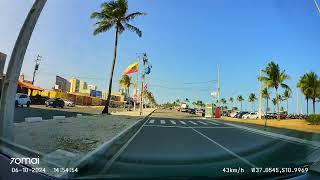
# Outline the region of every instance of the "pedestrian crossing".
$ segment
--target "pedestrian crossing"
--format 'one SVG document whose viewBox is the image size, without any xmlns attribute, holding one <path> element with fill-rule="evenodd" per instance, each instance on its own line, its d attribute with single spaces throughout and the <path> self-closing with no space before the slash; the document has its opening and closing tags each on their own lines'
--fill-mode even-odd
<svg viewBox="0 0 320 180">
<path fill-rule="evenodd" d="M 213 122 L 210 120 L 205 120 L 207 121 L 201 120 L 173 120 L 165 119 L 167 120 L 161 119 L 149 119 L 145 124 L 145 126 L 173 126 L 173 127 L 177 126 L 194 127 L 206 127 L 219 126 L 223 124 L 221 123 L 217 123 L 217 121 Z"/>
</svg>

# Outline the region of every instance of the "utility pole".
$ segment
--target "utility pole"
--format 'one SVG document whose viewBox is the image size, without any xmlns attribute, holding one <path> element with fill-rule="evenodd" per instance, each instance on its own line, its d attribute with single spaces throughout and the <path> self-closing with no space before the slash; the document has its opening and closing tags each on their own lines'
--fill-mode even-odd
<svg viewBox="0 0 320 180">
<path fill-rule="evenodd" d="M 146 52 L 145 54 L 144 52 L 143 59 L 143 63 L 142 76 L 141 85 L 140 100 L 140 115 L 144 114 L 143 113 L 143 102 L 144 88 L 145 72 L 145 66 L 148 61 L 147 56 Z"/>
<path fill-rule="evenodd" d="M 260 78 L 259 76 L 260 87 L 259 102 L 259 119 L 262 119 L 262 80 L 261 79 L 262 75 L 262 71 L 260 68 Z"/>
<path fill-rule="evenodd" d="M 36 0 L 33 5 L 27 16 L 25 21 L 21 29 L 12 52 L 8 66 L 2 89 L 2 94 L 0 104 L 0 137 L 9 140 L 13 140 L 13 122 L 14 118 L 15 98 L 17 88 L 18 80 L 26 51 L 32 34 L 35 26 L 37 22 L 43 8 L 47 0 Z"/>
<path fill-rule="evenodd" d="M 33 74 L 32 83 L 33 85 L 34 83 L 35 77 L 37 70 L 38 72 L 40 62 L 42 57 L 43 56 L 37 55 L 36 59 L 35 60 L 35 65 Z"/>
</svg>

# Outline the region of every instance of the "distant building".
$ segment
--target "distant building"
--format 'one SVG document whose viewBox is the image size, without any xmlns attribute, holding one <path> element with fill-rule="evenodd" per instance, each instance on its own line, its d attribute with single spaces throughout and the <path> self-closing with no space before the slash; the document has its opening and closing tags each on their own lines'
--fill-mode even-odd
<svg viewBox="0 0 320 180">
<path fill-rule="evenodd" d="M 71 93 L 75 93 L 79 92 L 80 86 L 80 80 L 76 79 L 77 78 L 72 78 L 70 81 L 71 85 L 70 86 L 70 91 Z"/>
<path fill-rule="evenodd" d="M 91 90 L 97 90 L 97 86 L 95 85 L 88 85 L 88 89 Z"/>
<path fill-rule="evenodd" d="M 69 92 L 70 90 L 71 83 L 66 79 L 62 77 L 58 76 L 56 76 L 55 85 L 55 89 L 61 90 L 65 92 Z"/>
<path fill-rule="evenodd" d="M 86 82 L 81 81 L 80 83 L 79 92 L 82 92 L 87 90 L 88 88 L 88 86 Z"/>
</svg>

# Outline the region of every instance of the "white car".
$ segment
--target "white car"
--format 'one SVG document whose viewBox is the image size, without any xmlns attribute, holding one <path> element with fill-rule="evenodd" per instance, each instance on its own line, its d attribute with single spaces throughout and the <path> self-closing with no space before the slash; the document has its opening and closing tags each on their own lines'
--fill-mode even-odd
<svg viewBox="0 0 320 180">
<path fill-rule="evenodd" d="M 249 115 L 250 116 L 252 112 L 251 113 L 247 113 L 242 116 L 242 119 L 249 119 Z"/>
<path fill-rule="evenodd" d="M 75 105 L 75 103 L 69 100 L 65 99 L 63 100 L 65 104 L 65 106 L 74 107 Z"/>
<path fill-rule="evenodd" d="M 259 115 L 259 113 L 257 112 L 252 112 L 248 115 L 248 119 L 258 119 Z"/>
<path fill-rule="evenodd" d="M 31 101 L 30 97 L 26 94 L 21 93 L 17 93 L 15 97 L 15 107 L 21 106 L 22 108 L 25 104 L 27 107 L 30 107 L 31 103 Z"/>
<path fill-rule="evenodd" d="M 230 117 L 234 118 L 239 112 L 240 111 L 234 111 L 230 113 Z"/>
</svg>

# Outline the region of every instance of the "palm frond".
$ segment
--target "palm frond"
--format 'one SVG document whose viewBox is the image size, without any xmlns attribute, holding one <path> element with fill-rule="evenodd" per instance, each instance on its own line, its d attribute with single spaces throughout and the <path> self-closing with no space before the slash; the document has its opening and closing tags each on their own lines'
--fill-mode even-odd
<svg viewBox="0 0 320 180">
<path fill-rule="evenodd" d="M 132 13 L 126 16 L 125 19 L 127 21 L 133 20 L 134 19 L 138 16 L 148 15 L 146 13 L 140 12 L 134 12 L 136 13 Z"/>
<path fill-rule="evenodd" d="M 93 34 L 96 35 L 107 31 L 111 29 L 114 25 L 115 24 L 107 24 L 99 26 L 95 29 Z"/>
<path fill-rule="evenodd" d="M 125 25 L 127 29 L 128 29 L 133 32 L 134 32 L 140 37 L 142 37 L 142 31 L 138 28 L 134 26 L 127 23 Z"/>
</svg>

